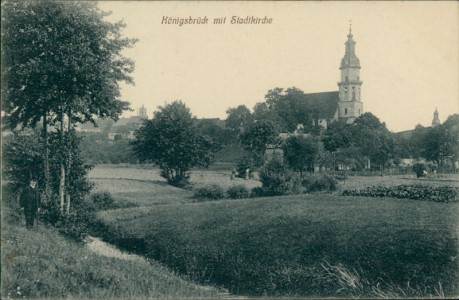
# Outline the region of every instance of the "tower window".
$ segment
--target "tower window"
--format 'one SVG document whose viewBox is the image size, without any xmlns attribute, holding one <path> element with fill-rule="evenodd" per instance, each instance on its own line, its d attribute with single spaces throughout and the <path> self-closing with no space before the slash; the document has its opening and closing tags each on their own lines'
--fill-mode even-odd
<svg viewBox="0 0 459 300">
<path fill-rule="evenodd" d="M 352 95 L 352 100 L 355 101 L 355 93 L 353 90 Z"/>
<path fill-rule="evenodd" d="M 360 110 L 359 108 L 358 113 L 360 116 Z"/>
<path fill-rule="evenodd" d="M 345 111 L 345 115 L 347 115 L 347 111 L 348 111 L 346 107 L 344 113 Z"/>
<path fill-rule="evenodd" d="M 357 76 L 357 81 L 359 81 L 359 76 Z"/>
<path fill-rule="evenodd" d="M 345 79 L 346 82 L 348 82 L 348 76 L 346 76 Z"/>
</svg>

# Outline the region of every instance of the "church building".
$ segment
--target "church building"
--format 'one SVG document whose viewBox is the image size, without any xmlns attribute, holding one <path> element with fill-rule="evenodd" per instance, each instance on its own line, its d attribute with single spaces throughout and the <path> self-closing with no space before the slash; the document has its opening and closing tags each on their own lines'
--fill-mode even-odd
<svg viewBox="0 0 459 300">
<path fill-rule="evenodd" d="M 345 44 L 345 53 L 340 65 L 341 77 L 338 83 L 339 91 L 304 94 L 304 100 L 310 108 L 317 112 L 316 118 L 314 122 L 326 129 L 328 124 L 334 121 L 340 121 L 348 123 L 353 123 L 356 118 L 363 114 L 363 104 L 361 100 L 361 90 L 362 82 L 360 79 L 360 62 L 355 52 L 355 47 L 356 43 L 353 39 L 351 28 L 350 27 Z"/>
</svg>

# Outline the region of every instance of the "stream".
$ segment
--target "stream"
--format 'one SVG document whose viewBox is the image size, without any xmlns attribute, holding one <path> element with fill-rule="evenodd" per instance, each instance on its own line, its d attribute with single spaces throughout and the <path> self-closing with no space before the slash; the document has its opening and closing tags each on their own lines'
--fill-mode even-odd
<svg viewBox="0 0 459 300">
<path fill-rule="evenodd" d="M 148 263 L 150 262 L 142 256 L 134 254 L 125 253 L 114 246 L 107 243 L 103 241 L 99 238 L 91 236 L 87 236 L 84 241 L 87 248 L 94 253 L 103 256 L 112 258 L 116 258 L 126 260 L 138 261 Z M 233 295 L 225 290 L 219 293 L 221 298 L 228 299 L 247 299 L 247 297 Z M 208 286 L 204 286 L 200 286 L 204 289 L 210 289 L 214 287 Z"/>
<path fill-rule="evenodd" d="M 111 245 L 103 241 L 99 238 L 91 236 L 88 236 L 85 240 L 86 247 L 91 251 L 97 254 L 104 256 L 113 258 L 117 258 L 125 260 L 130 260 L 137 261 L 148 262 L 147 259 L 139 255 L 126 253 Z"/>
</svg>

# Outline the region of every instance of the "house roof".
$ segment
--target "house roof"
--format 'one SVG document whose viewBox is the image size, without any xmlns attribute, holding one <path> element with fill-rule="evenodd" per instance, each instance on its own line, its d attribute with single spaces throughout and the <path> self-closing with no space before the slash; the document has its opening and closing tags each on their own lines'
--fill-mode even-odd
<svg viewBox="0 0 459 300">
<path fill-rule="evenodd" d="M 131 124 L 141 124 L 143 123 L 143 119 L 139 116 L 132 116 L 128 118 L 122 118 L 118 120 L 114 125 L 113 123 L 113 127 L 123 126 L 127 126 Z"/>
<path fill-rule="evenodd" d="M 95 127 L 92 123 L 88 122 L 82 124 L 78 123 L 77 127 L 78 127 L 82 130 L 92 130 L 96 128 L 97 128 L 101 130 L 109 130 L 114 123 L 115 122 L 111 119 L 96 119 L 96 121 L 98 125 L 99 126 Z"/>
<path fill-rule="evenodd" d="M 339 94 L 338 90 L 332 92 L 328 92 L 314 93 L 304 94 L 303 99 L 304 103 L 310 110 L 314 111 L 315 117 L 321 119 L 333 119 L 338 108 Z"/>
</svg>

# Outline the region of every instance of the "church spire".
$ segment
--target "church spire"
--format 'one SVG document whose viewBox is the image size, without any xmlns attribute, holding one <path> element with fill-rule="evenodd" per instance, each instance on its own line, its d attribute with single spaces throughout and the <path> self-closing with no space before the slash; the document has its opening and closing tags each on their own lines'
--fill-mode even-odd
<svg viewBox="0 0 459 300">
<path fill-rule="evenodd" d="M 349 29 L 349 33 L 347 36 L 348 40 L 345 43 L 345 54 L 342 60 L 341 59 L 341 64 L 340 69 L 347 68 L 359 68 L 360 70 L 360 62 L 355 53 L 355 45 L 357 43 L 353 40 L 352 29 L 352 23 L 350 23 Z"/>
</svg>

